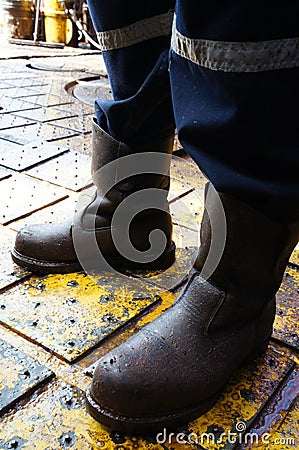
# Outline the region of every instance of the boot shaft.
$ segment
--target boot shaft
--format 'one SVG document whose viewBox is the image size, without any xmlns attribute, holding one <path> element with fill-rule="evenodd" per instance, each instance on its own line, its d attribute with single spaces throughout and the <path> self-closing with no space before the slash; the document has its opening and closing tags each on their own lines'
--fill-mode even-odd
<svg viewBox="0 0 299 450">
<path fill-rule="evenodd" d="M 248 296 L 269 297 L 274 295 L 279 288 L 287 263 L 299 237 L 299 222 L 290 224 L 282 224 L 275 222 L 229 194 L 219 193 L 209 184 L 206 190 L 206 201 L 205 210 L 201 226 L 201 247 L 194 266 L 200 272 L 208 262 L 216 268 L 211 276 L 212 281 L 225 290 L 233 288 L 247 292 Z M 223 245 L 223 251 L 222 256 L 213 251 Z M 221 245 L 218 239 L 226 240 Z"/>
</svg>

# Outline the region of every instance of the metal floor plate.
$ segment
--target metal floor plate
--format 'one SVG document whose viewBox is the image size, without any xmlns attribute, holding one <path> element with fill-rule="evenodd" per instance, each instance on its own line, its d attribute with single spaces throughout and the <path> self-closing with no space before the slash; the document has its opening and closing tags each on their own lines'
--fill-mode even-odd
<svg viewBox="0 0 299 450">
<path fill-rule="evenodd" d="M 48 142 L 44 140 L 35 140 L 25 145 L 21 145 L 7 140 L 0 139 L 0 163 L 4 166 L 18 171 L 22 171 L 34 165 L 53 157 L 68 151 L 68 149 L 56 144 Z"/>
<path fill-rule="evenodd" d="M 156 301 L 155 295 L 158 288 L 145 284 L 145 282 L 116 275 L 99 278 L 97 282 L 84 274 L 67 274 L 63 275 L 51 275 L 42 278 L 34 277 L 2 294 L 1 302 L 5 307 L 0 310 L 0 322 L 27 337 L 68 361 L 73 361 L 90 349 L 129 320 L 139 314 Z"/>
<path fill-rule="evenodd" d="M 1 367 L 0 376 L 0 414 L 12 407 L 15 403 L 31 391 L 37 388 L 40 384 L 50 380 L 55 375 L 50 370 L 36 362 L 18 349 L 13 347 L 0 338 L 0 363 Z M 1 438 L 0 440 L 0 449 L 1 447 Z"/>
<path fill-rule="evenodd" d="M 12 142 L 18 143 L 23 145 L 27 144 L 36 140 L 41 140 L 50 141 L 60 139 L 67 138 L 76 134 L 74 131 L 52 125 L 51 123 L 35 123 L 28 126 L 22 126 L 15 128 L 11 128 L 0 131 L 0 137 L 8 140 Z"/>
<path fill-rule="evenodd" d="M 0 448 L 6 448 L 13 441 L 18 442 L 22 449 L 30 449 L 33 442 L 39 448 L 67 448 L 71 447 L 79 449 L 104 448 L 155 450 L 161 449 L 174 450 L 187 448 L 194 449 L 205 449 L 210 450 L 231 449 L 235 447 L 224 440 L 219 444 L 207 443 L 207 435 L 212 432 L 218 439 L 222 433 L 227 436 L 229 432 L 233 433 L 236 425 L 245 427 L 242 432 L 245 433 L 247 424 L 261 411 L 274 389 L 284 378 L 292 363 L 287 360 L 283 354 L 279 354 L 273 349 L 269 349 L 267 355 L 252 365 L 249 371 L 248 367 L 227 386 L 223 395 L 212 410 L 186 427 L 180 430 L 180 440 L 186 438 L 186 443 L 182 444 L 175 441 L 175 435 L 165 435 L 165 442 L 161 445 L 157 443 L 155 435 L 140 437 L 129 437 L 105 427 L 98 423 L 87 414 L 85 407 L 84 393 L 75 387 L 60 381 L 52 381 L 48 386 L 47 390 L 29 400 L 27 404 L 22 405 L 13 415 L 9 415 L 2 421 L 0 433 Z M 198 438 L 198 443 L 193 445 L 188 443 L 188 439 L 193 439 Z"/>
<path fill-rule="evenodd" d="M 7 168 L 0 165 L 0 181 L 4 179 L 9 177 L 10 176 L 14 173 L 13 171 Z"/>
<path fill-rule="evenodd" d="M 299 292 L 299 270 L 290 267 L 286 270 L 282 284 L 277 294 L 277 305 L 276 316 L 274 326 L 274 337 L 291 346 L 298 351 L 299 349 L 299 330 L 298 326 L 299 320 L 299 310 L 298 306 Z"/>
<path fill-rule="evenodd" d="M 0 182 L 0 188 L 2 192 L 6 192 L 8 194 L 2 197 L 0 203 L 0 223 L 5 224 L 29 214 L 50 204 L 54 203 L 67 197 L 67 191 L 64 189 L 49 183 L 35 179 L 25 174 L 16 174 Z"/>
<path fill-rule="evenodd" d="M 91 172 L 91 161 L 90 157 L 82 153 L 70 150 L 66 153 L 56 158 L 54 158 L 35 167 L 26 171 L 27 174 L 42 180 L 45 180 L 63 187 L 70 189 L 74 191 L 78 191 L 86 187 L 92 183 L 90 172 Z"/>
<path fill-rule="evenodd" d="M 8 228 L 0 225 L 0 292 L 7 288 L 14 283 L 24 278 L 29 276 L 29 272 L 26 271 L 20 267 L 13 263 L 11 256 L 11 251 L 14 245 L 16 233 Z"/>
<path fill-rule="evenodd" d="M 53 223 L 60 223 L 65 220 L 73 217 L 76 211 L 76 206 L 79 195 L 70 193 L 71 196 L 65 199 L 54 204 L 44 208 L 26 217 L 19 220 L 14 221 L 10 224 L 10 228 L 17 231 L 21 229 L 22 227 L 34 224 Z"/>
<path fill-rule="evenodd" d="M 207 413 L 200 418 L 189 424 L 187 434 L 192 432 L 200 438 L 203 437 L 203 441 L 197 442 L 206 450 L 229 450 L 235 447 L 234 443 L 228 441 L 229 433 L 237 433 L 244 434 L 258 415 L 261 414 L 263 409 L 280 384 L 285 378 L 294 365 L 293 361 L 284 352 L 279 350 L 275 345 L 271 344 L 266 354 L 251 364 L 240 370 L 227 386 L 224 393 L 214 407 Z M 208 433 L 212 433 L 217 439 L 223 432 L 223 438 L 222 442 L 210 442 L 205 438 Z"/>
<path fill-rule="evenodd" d="M 94 113 L 89 115 L 81 116 L 80 117 L 66 118 L 59 120 L 51 122 L 58 127 L 63 127 L 78 133 L 91 133 L 92 119 L 94 117 Z"/>
<path fill-rule="evenodd" d="M 46 107 L 34 108 L 30 110 L 28 109 L 23 111 L 19 111 L 16 115 L 30 120 L 43 123 L 56 121 L 67 118 L 75 117 L 75 113 L 68 113 L 59 109 L 58 107 L 53 106 L 51 107 Z"/>
<path fill-rule="evenodd" d="M 290 261 L 293 264 L 299 267 L 299 244 L 297 244 L 297 245 L 291 256 Z"/>
<path fill-rule="evenodd" d="M 2 97 L 0 101 L 0 104 L 3 109 L 2 113 L 18 113 L 24 111 L 24 114 L 26 114 L 26 111 L 30 111 L 35 109 L 38 108 L 31 103 L 28 103 L 26 98 L 21 98 L 23 99 L 16 98 Z"/>
<path fill-rule="evenodd" d="M 25 118 L 14 116 L 16 115 L 8 114 L 0 114 L 0 130 L 2 130 L 16 127 L 28 125 L 36 123 L 33 121 Z"/>
</svg>

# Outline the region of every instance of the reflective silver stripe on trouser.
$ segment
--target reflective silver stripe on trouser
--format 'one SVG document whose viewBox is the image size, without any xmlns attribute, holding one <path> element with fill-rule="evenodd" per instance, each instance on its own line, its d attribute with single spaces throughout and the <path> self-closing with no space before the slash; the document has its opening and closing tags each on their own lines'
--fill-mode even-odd
<svg viewBox="0 0 299 450">
<path fill-rule="evenodd" d="M 173 12 L 169 11 L 168 13 L 154 16 L 137 22 L 121 28 L 101 32 L 97 32 L 98 41 L 102 51 L 112 50 L 127 47 L 155 37 L 171 35 L 173 16 Z"/>
<path fill-rule="evenodd" d="M 233 72 L 255 72 L 279 69 L 285 69 L 299 66 L 299 38 L 251 42 L 236 42 L 216 41 L 201 39 L 191 39 L 181 34 L 176 28 L 174 19 L 171 46 L 172 50 L 179 55 L 202 67 L 218 71 Z"/>
</svg>

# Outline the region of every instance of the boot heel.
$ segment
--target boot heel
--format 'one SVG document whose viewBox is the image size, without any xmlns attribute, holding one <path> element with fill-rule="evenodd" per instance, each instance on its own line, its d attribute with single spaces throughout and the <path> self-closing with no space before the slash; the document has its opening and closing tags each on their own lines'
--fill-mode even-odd
<svg viewBox="0 0 299 450">
<path fill-rule="evenodd" d="M 270 337 L 269 337 L 256 349 L 247 357 L 244 363 L 244 365 L 250 364 L 252 362 L 266 353 L 266 351 L 267 351 L 270 339 Z"/>
<path fill-rule="evenodd" d="M 138 263 L 129 260 L 122 257 L 115 257 L 107 259 L 107 261 L 110 265 L 116 269 L 125 270 L 139 270 L 143 271 L 156 270 L 165 270 L 171 266 L 172 266 L 175 261 L 176 252 L 176 248 L 175 244 L 172 240 L 165 250 L 163 254 L 155 260 L 151 262 Z"/>
</svg>

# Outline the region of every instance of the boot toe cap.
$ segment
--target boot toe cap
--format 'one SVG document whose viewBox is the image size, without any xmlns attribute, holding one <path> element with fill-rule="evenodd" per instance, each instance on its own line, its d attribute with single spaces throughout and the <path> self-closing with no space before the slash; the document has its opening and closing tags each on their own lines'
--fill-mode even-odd
<svg viewBox="0 0 299 450">
<path fill-rule="evenodd" d="M 13 251 L 14 254 L 29 259 L 43 261 L 66 261 L 75 260 L 76 256 L 73 245 L 71 234 L 71 222 L 58 224 L 29 225 L 21 229 L 17 234 Z"/>
</svg>

